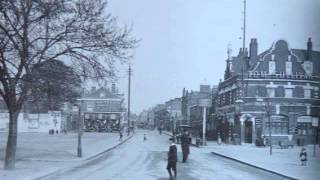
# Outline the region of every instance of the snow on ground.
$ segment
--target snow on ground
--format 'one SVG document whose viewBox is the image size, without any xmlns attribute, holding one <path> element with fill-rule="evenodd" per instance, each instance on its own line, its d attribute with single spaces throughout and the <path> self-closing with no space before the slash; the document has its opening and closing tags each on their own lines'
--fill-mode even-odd
<svg viewBox="0 0 320 180">
<path fill-rule="evenodd" d="M 82 140 L 83 154 L 82 158 L 77 158 L 77 134 L 74 133 L 50 135 L 46 133 L 19 133 L 18 137 L 17 154 L 17 161 L 15 170 L 5 171 L 3 169 L 6 142 L 7 140 L 7 133 L 0 133 L 0 179 L 30 179 L 41 176 L 59 169 L 73 165 L 80 161 L 90 157 L 116 145 L 120 143 L 118 133 L 84 133 Z M 128 136 L 124 136 L 125 139 Z"/>
<path fill-rule="evenodd" d="M 100 159 L 77 166 L 65 171 L 44 179 L 49 180 L 63 179 L 78 180 L 92 179 L 103 180 L 138 180 L 142 179 L 149 180 L 169 180 L 168 172 L 166 171 L 167 159 L 167 152 L 170 144 L 168 135 L 160 135 L 154 131 L 139 131 L 129 141 L 112 151 L 103 155 Z M 256 179 L 284 179 L 282 178 L 251 167 L 212 155 L 209 151 L 205 151 L 205 149 L 199 149 L 195 147 L 191 147 L 191 152 L 190 157 L 187 163 L 181 163 L 182 157 L 180 146 L 178 144 L 178 159 L 179 161 L 177 165 L 178 173 L 177 179 L 186 180 L 200 180 L 217 179 L 221 180 L 236 179 L 249 179 L 247 180 Z M 143 134 L 147 134 L 147 141 L 143 141 Z"/>
<path fill-rule="evenodd" d="M 57 173 L 42 179 L 60 179 L 77 180 L 86 179 L 109 180 L 138 180 L 142 179 L 151 180 L 165 180 L 169 179 L 166 169 L 167 161 L 167 153 L 170 143 L 169 136 L 163 134 L 159 135 L 157 131 L 144 131 L 140 130 L 128 141 L 109 152 L 103 154 L 92 160 L 84 160 L 92 155 L 102 151 L 120 142 L 118 134 L 102 133 L 85 133 L 83 138 L 84 156 L 80 161 L 76 156 L 77 134 L 59 135 L 50 135 L 38 133 L 24 133 L 19 134 L 18 156 L 17 167 L 15 170 L 9 171 L 0 170 L 0 179 L 34 179 L 59 169 Z M 268 166 L 281 170 L 283 168 L 295 171 L 287 175 L 298 174 L 303 171 L 304 179 L 312 179 L 316 173 L 313 169 L 319 167 L 315 159 L 311 159 L 310 165 L 306 167 L 299 166 L 299 162 L 297 156 L 299 149 L 295 148 L 286 150 L 275 149 L 272 157 L 268 156 L 268 149 L 249 146 L 217 145 L 209 143 L 209 146 L 204 148 L 191 147 L 191 153 L 187 163 L 181 163 L 182 157 L 181 148 L 178 144 L 178 161 L 177 165 L 178 173 L 178 179 L 189 180 L 200 180 L 217 179 L 221 180 L 236 179 L 267 179 L 283 179 L 282 177 L 272 174 L 211 154 L 212 151 L 226 154 L 230 156 L 246 159 L 252 163 Z M 1 166 L 3 166 L 4 148 L 5 144 L 6 134 L 0 133 L 0 140 Z M 143 141 L 143 134 L 147 134 L 147 141 Z M 312 154 L 308 148 L 309 158 Z"/>
<path fill-rule="evenodd" d="M 208 142 L 208 147 L 199 148 L 206 152 L 210 151 L 214 152 L 233 158 L 267 169 L 286 175 L 300 179 L 304 179 L 308 180 L 317 179 L 320 177 L 320 149 L 318 145 L 316 148 L 316 157 L 313 157 L 313 145 L 306 146 L 307 151 L 308 155 L 308 166 L 301 166 L 300 163 L 299 155 L 301 148 L 296 146 L 294 148 L 284 149 L 273 147 L 273 153 L 270 157 L 269 151 L 269 147 L 260 148 L 250 144 L 238 145 L 224 145 L 226 144 L 219 145 L 215 142 Z"/>
</svg>

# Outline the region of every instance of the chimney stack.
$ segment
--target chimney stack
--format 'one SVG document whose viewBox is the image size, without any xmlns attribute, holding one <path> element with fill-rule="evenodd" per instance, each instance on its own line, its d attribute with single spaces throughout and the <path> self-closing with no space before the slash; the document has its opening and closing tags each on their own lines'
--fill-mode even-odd
<svg viewBox="0 0 320 180">
<path fill-rule="evenodd" d="M 248 51 L 246 47 L 244 50 L 244 57 L 248 57 Z"/>
<path fill-rule="evenodd" d="M 239 52 L 239 56 L 242 56 L 243 54 L 243 48 L 240 48 Z"/>
<path fill-rule="evenodd" d="M 258 45 L 257 40 L 256 38 L 252 38 L 249 46 L 250 56 L 251 59 L 256 58 L 257 58 L 258 54 Z"/>
<path fill-rule="evenodd" d="M 116 93 L 116 87 L 115 83 L 112 83 L 112 93 L 116 94 L 114 93 Z"/>
<path fill-rule="evenodd" d="M 310 37 L 308 38 L 307 47 L 307 60 L 312 60 L 312 42 Z"/>
</svg>

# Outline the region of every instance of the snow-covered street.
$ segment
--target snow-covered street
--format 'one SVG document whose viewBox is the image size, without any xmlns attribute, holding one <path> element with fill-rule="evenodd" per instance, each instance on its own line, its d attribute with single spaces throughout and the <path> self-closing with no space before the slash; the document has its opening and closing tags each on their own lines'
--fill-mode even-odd
<svg viewBox="0 0 320 180">
<path fill-rule="evenodd" d="M 170 179 L 166 170 L 167 156 L 166 157 L 169 145 L 169 137 L 166 135 L 160 135 L 155 131 L 138 131 L 133 138 L 128 141 L 124 144 L 113 150 L 92 161 L 87 162 L 62 171 L 44 179 L 89 179 L 124 180 L 133 180 L 137 179 L 156 180 L 161 180 Z M 182 158 L 180 145 L 178 147 L 178 165 L 177 163 L 178 174 L 177 179 L 189 180 L 225 179 L 282 179 L 281 177 L 234 162 L 211 154 L 209 149 L 191 147 L 191 153 L 187 163 L 181 163 Z M 147 141 L 143 141 L 143 134 L 147 134 Z"/>
<path fill-rule="evenodd" d="M 46 133 L 20 133 L 18 137 L 18 143 L 16 169 L 8 171 L 3 169 L 6 140 L 7 133 L 0 133 L 0 179 L 9 180 L 14 179 L 25 180 L 34 179 L 38 177 L 46 175 L 46 174 L 78 164 L 87 159 L 89 159 L 106 150 L 116 146 L 120 143 L 118 133 L 90 133 L 84 133 L 82 140 L 83 157 L 81 158 L 77 157 L 77 134 L 74 133 L 50 135 Z M 125 135 L 123 141 L 129 137 Z"/>
</svg>

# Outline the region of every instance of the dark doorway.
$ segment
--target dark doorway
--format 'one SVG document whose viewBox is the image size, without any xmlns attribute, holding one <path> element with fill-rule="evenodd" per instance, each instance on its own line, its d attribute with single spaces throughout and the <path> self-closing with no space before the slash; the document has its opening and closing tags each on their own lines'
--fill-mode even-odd
<svg viewBox="0 0 320 180">
<path fill-rule="evenodd" d="M 244 120 L 245 131 L 244 129 L 245 133 L 244 135 L 245 135 L 244 139 L 245 143 L 252 143 L 252 137 L 253 125 L 252 121 L 246 120 L 245 122 Z"/>
</svg>

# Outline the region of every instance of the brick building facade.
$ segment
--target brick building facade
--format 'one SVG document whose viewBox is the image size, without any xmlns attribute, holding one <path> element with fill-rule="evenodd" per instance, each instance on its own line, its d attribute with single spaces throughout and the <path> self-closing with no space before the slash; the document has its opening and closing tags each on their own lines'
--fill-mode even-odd
<svg viewBox="0 0 320 180">
<path fill-rule="evenodd" d="M 84 97 L 78 100 L 81 104 L 81 109 L 84 114 L 84 126 L 87 131 L 107 131 L 118 130 L 124 117 L 125 112 L 123 95 L 117 93 L 114 88 L 110 91 L 109 89 L 102 87 L 98 89 L 92 89 L 90 93 L 89 93 Z"/>
<path fill-rule="evenodd" d="M 227 122 L 229 131 L 242 137 L 242 141 L 248 143 L 252 143 L 263 135 L 268 136 L 269 126 L 275 143 L 282 139 L 289 139 L 299 144 L 311 143 L 314 139 L 317 132 L 312 126 L 312 121 L 319 121 L 320 111 L 319 89 L 320 85 L 320 52 L 313 51 L 310 37 L 307 43 L 307 49 L 292 49 L 286 40 L 280 40 L 273 43 L 270 49 L 258 54 L 258 43 L 256 39 L 251 39 L 249 51 L 241 49 L 239 53 L 236 57 L 228 57 L 227 62 L 224 80 L 220 83 L 218 88 L 217 109 L 222 123 Z M 230 136 L 232 133 L 227 133 L 221 127 L 220 131 L 224 131 L 225 136 Z"/>
</svg>

